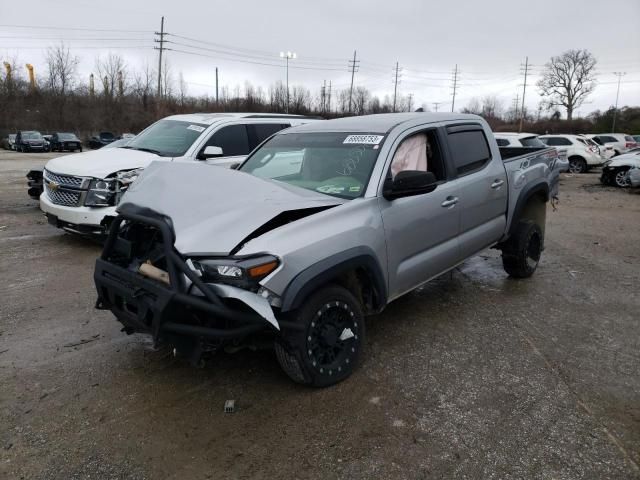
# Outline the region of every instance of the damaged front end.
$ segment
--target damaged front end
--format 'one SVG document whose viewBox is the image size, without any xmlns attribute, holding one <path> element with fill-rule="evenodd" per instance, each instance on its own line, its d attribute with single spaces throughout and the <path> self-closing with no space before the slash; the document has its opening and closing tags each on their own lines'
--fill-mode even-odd
<svg viewBox="0 0 640 480">
<path fill-rule="evenodd" d="M 259 286 L 259 281 L 279 266 L 277 258 L 265 255 L 243 258 L 212 259 L 208 258 L 186 258 L 176 250 L 174 229 L 170 218 L 148 209 L 127 205 L 120 209 L 120 214 L 113 222 L 101 256 L 96 262 L 94 278 L 98 294 L 97 308 L 110 310 L 123 325 L 127 333 L 145 333 L 152 336 L 155 344 L 167 344 L 196 364 L 204 354 L 213 352 L 227 345 L 239 345 L 257 336 L 278 334 L 280 329 L 296 328 L 288 322 L 277 320 L 272 305 L 277 305 L 277 299 L 270 298 L 270 292 Z"/>
</svg>

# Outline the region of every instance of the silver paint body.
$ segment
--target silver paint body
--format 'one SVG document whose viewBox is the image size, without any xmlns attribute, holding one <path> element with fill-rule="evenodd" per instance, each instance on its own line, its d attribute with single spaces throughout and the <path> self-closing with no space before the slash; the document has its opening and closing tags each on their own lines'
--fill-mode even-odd
<svg viewBox="0 0 640 480">
<path fill-rule="evenodd" d="M 554 148 L 545 149 L 503 161 L 489 126 L 479 116 L 463 114 L 406 113 L 356 117 L 312 123 L 282 131 L 278 135 L 306 132 L 382 133 L 386 135 L 363 198 L 344 200 L 274 181 L 261 179 L 239 171 L 211 168 L 205 165 L 162 162 L 152 163 L 124 196 L 121 205 L 128 203 L 150 208 L 172 218 L 176 236 L 176 249 L 185 256 L 204 253 L 223 257 L 233 250 L 236 255 L 271 254 L 280 258 L 281 265 L 262 281 L 260 285 L 280 297 L 295 277 L 301 272 L 317 263 L 356 247 L 363 247 L 374 254 L 384 276 L 390 301 L 454 267 L 466 259 L 506 238 L 519 195 L 530 184 L 541 181 L 557 186 L 558 167 Z M 383 184 L 395 151 L 402 140 L 417 131 L 461 123 L 473 123 L 481 126 L 489 142 L 492 158 L 481 170 L 444 182 L 430 193 L 388 201 L 382 195 Z M 330 208 L 279 227 L 241 244 L 248 235 L 281 212 L 319 206 Z M 458 202 L 449 206 L 441 205 L 454 197 Z"/>
</svg>

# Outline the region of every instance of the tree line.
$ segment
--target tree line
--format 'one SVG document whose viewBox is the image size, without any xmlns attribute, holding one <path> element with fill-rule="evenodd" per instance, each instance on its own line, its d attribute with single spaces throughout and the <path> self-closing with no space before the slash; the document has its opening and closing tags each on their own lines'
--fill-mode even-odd
<svg viewBox="0 0 640 480">
<path fill-rule="evenodd" d="M 157 71 L 147 65 L 134 70 L 120 55 L 111 53 L 96 59 L 93 77 L 81 82 L 78 73 L 79 58 L 61 44 L 46 51 L 44 71 L 36 83 L 21 74 L 16 60 L 5 62 L 5 74 L 0 80 L 0 134 L 5 135 L 20 129 L 35 129 L 43 132 L 60 131 L 73 131 L 84 137 L 100 131 L 137 133 L 156 120 L 168 115 L 181 113 L 234 111 L 283 113 L 287 111 L 287 88 L 281 81 L 266 88 L 245 82 L 243 86 L 221 86 L 217 100 L 214 94 L 196 96 L 189 94 L 188 85 L 181 72 L 176 76 L 167 62 L 164 63 L 159 93 L 157 87 Z M 538 85 L 545 98 L 536 112 L 519 111 L 516 104 L 507 109 L 496 96 L 473 98 L 462 111 L 481 115 L 497 130 L 515 130 L 520 116 L 524 116 L 525 129 L 536 133 L 572 131 L 584 133 L 609 130 L 613 110 L 592 113 L 587 118 L 573 119 L 573 113 L 595 87 L 594 73 L 595 59 L 586 51 L 570 51 L 549 61 Z M 335 118 L 341 116 L 392 112 L 394 101 L 390 96 L 378 97 L 362 86 L 335 90 L 329 99 L 326 89 L 314 93 L 305 86 L 295 85 L 289 88 L 289 113 Z M 638 108 L 624 108 L 618 111 L 618 131 L 640 132 L 640 113 Z M 398 96 L 395 111 L 409 111 L 415 109 L 409 96 Z M 566 109 L 566 120 L 562 120 L 559 108 Z M 571 75 L 572 81 L 567 83 L 566 74 Z M 557 85 L 569 85 L 564 90 Z M 429 110 L 424 104 L 420 109 Z"/>
</svg>

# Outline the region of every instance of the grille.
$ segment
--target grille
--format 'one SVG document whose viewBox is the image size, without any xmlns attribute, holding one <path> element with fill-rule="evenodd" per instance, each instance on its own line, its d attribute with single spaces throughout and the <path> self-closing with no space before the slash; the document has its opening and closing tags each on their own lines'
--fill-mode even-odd
<svg viewBox="0 0 640 480">
<path fill-rule="evenodd" d="M 79 188 L 82 186 L 84 179 L 83 177 L 72 176 L 64 175 L 60 175 L 47 170 L 45 170 L 45 177 L 49 180 L 57 183 L 64 186 Z"/>
<path fill-rule="evenodd" d="M 80 202 L 81 192 L 79 191 L 75 191 L 59 189 L 54 191 L 50 189 L 45 182 L 45 190 L 50 200 L 55 204 L 65 206 L 78 206 Z"/>
</svg>

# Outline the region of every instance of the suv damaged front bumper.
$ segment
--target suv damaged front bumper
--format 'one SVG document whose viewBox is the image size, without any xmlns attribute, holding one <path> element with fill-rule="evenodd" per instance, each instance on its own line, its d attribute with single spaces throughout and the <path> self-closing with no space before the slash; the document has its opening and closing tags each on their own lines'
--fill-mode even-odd
<svg viewBox="0 0 640 480">
<path fill-rule="evenodd" d="M 267 300 L 256 293 L 227 285 L 205 283 L 174 248 L 174 234 L 169 222 L 158 215 L 142 215 L 130 212 L 119 215 L 113 222 L 102 255 L 96 262 L 94 279 L 98 294 L 96 308 L 110 310 L 124 327 L 126 333 L 144 333 L 152 336 L 155 344 L 170 344 L 181 354 L 196 363 L 203 353 L 214 351 L 228 343 L 237 343 L 255 334 L 278 334 L 281 329 L 295 329 L 296 325 L 290 322 L 277 320 Z M 140 273 L 140 269 L 125 265 L 121 258 L 130 257 L 137 247 L 119 235 L 120 227 L 124 221 L 137 223 L 154 228 L 161 234 L 164 253 L 163 270 L 164 279 L 159 279 Z"/>
</svg>

